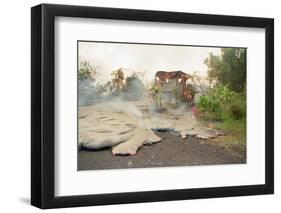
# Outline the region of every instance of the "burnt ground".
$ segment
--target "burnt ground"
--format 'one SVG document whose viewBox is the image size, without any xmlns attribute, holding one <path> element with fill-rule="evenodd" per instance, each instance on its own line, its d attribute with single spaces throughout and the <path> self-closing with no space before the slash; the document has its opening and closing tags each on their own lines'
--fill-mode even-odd
<svg viewBox="0 0 281 213">
<path fill-rule="evenodd" d="M 182 139 L 174 132 L 168 131 L 160 132 L 156 132 L 156 134 L 162 138 L 162 142 L 147 146 L 142 146 L 134 156 L 112 156 L 111 149 L 107 149 L 96 151 L 79 151 L 78 156 L 78 170 L 112 169 L 133 168 L 162 167 L 176 166 L 207 165 L 230 164 L 237 164 L 246 163 L 246 156 L 242 157 L 228 150 L 212 145 L 207 144 L 205 140 L 203 144 L 198 138 L 190 137 L 187 139 Z"/>
</svg>

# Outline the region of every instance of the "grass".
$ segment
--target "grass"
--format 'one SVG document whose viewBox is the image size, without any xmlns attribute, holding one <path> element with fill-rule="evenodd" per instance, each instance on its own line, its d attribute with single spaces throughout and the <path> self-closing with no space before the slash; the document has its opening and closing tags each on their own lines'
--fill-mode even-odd
<svg viewBox="0 0 281 213">
<path fill-rule="evenodd" d="M 246 97 L 244 92 L 240 93 L 234 93 L 231 98 L 227 101 L 221 101 L 217 103 L 214 100 L 218 99 L 217 96 L 220 97 L 217 93 L 213 94 L 214 97 L 208 96 L 202 98 L 202 102 L 198 104 L 199 110 L 203 110 L 199 114 L 200 119 L 210 124 L 215 128 L 220 129 L 226 132 L 226 136 L 219 137 L 209 140 L 208 143 L 224 148 L 233 152 L 233 153 L 242 157 L 246 157 Z"/>
<path fill-rule="evenodd" d="M 222 147 L 228 150 L 241 157 L 246 157 L 246 120 L 245 118 L 237 120 L 229 119 L 228 119 L 222 122 L 219 122 L 213 123 L 214 127 L 222 130 L 226 132 L 226 136 L 223 136 L 212 139 L 208 142 L 219 147 Z"/>
</svg>

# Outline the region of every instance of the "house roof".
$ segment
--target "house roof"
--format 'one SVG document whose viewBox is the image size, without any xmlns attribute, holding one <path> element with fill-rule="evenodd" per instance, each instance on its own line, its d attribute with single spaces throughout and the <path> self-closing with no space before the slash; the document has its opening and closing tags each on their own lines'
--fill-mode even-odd
<svg viewBox="0 0 281 213">
<path fill-rule="evenodd" d="M 163 77 L 168 78 L 166 77 L 171 78 L 175 78 L 184 77 L 191 78 L 191 75 L 185 73 L 179 70 L 177 71 L 160 71 L 156 72 L 156 75 L 154 75 L 160 78 L 165 78 Z"/>
</svg>

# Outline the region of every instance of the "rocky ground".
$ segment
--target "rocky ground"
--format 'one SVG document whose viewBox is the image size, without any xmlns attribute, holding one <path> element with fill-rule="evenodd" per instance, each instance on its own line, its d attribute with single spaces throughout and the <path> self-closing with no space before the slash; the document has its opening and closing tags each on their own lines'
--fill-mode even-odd
<svg viewBox="0 0 281 213">
<path fill-rule="evenodd" d="M 224 164 L 245 163 L 245 157 L 238 156 L 228 150 L 210 145 L 205 142 L 209 139 L 219 137 L 224 137 L 225 133 L 217 129 L 214 129 L 204 125 L 196 119 L 188 108 L 184 107 L 159 113 L 153 109 L 149 103 L 145 102 L 136 102 L 112 101 L 110 102 L 98 103 L 91 106 L 83 107 L 79 107 L 79 143 L 78 170 L 97 169 L 124 168 L 156 167 L 163 166 L 209 165 L 212 164 Z"/>
</svg>

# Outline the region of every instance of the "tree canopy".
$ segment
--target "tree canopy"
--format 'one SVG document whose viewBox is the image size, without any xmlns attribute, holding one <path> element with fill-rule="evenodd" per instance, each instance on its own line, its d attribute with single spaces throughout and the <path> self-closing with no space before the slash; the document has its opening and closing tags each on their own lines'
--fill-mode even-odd
<svg viewBox="0 0 281 213">
<path fill-rule="evenodd" d="M 92 66 L 89 61 L 82 61 L 81 63 L 80 61 L 79 68 L 79 80 L 89 80 L 94 81 L 96 80 L 96 76 L 98 73 L 97 71 L 98 67 Z"/>
<path fill-rule="evenodd" d="M 112 79 L 112 84 L 116 91 L 118 92 L 122 90 L 124 86 L 124 82 L 125 78 L 124 72 L 122 68 L 120 68 L 116 70 L 111 73 Z"/>
<path fill-rule="evenodd" d="M 222 84 L 226 85 L 231 89 L 236 92 L 240 92 L 244 89 L 246 82 L 246 48 L 222 48 L 220 57 L 211 53 L 210 53 L 208 58 L 206 58 L 204 62 L 208 68 L 208 78 L 210 82 L 218 84 Z"/>
</svg>

